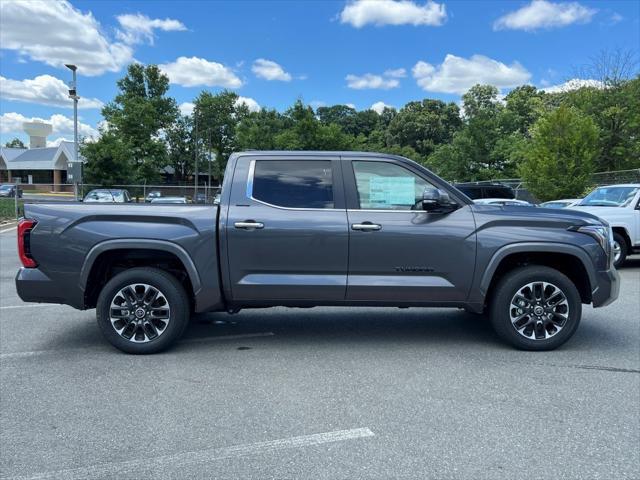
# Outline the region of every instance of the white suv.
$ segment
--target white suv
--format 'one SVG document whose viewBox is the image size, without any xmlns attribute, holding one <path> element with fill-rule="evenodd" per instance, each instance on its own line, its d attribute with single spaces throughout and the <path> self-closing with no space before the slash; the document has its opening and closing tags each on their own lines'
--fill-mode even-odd
<svg viewBox="0 0 640 480">
<path fill-rule="evenodd" d="M 568 208 L 589 212 L 601 218 L 611 225 L 614 237 L 614 266 L 619 267 L 625 262 L 627 255 L 640 250 L 640 184 L 621 184 L 598 187 L 577 204 Z"/>
</svg>

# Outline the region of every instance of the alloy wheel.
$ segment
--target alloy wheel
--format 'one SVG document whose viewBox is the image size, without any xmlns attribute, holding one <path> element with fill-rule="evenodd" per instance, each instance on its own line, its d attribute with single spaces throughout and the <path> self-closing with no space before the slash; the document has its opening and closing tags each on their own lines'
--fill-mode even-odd
<svg viewBox="0 0 640 480">
<path fill-rule="evenodd" d="M 165 332 L 170 321 L 170 306 L 164 294 L 156 287 L 141 283 L 134 283 L 121 288 L 114 296 L 110 305 L 109 315 L 112 326 L 119 335 L 130 342 L 139 343 L 145 343 L 156 339 Z"/>
<path fill-rule="evenodd" d="M 566 324 L 569 317 L 569 304 L 565 293 L 558 287 L 551 283 L 539 281 L 528 283 L 520 288 L 512 298 L 509 309 L 511 324 L 519 334 L 531 340 L 544 340 L 552 337 L 559 333 Z"/>
</svg>

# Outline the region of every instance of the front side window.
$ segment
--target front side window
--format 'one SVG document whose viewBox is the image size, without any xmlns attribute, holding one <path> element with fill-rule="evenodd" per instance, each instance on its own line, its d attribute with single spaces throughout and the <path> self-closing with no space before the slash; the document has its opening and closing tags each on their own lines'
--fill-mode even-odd
<svg viewBox="0 0 640 480">
<path fill-rule="evenodd" d="M 292 208 L 334 208 L 333 183 L 331 161 L 311 160 L 256 160 L 255 164 L 251 196 L 255 199 L 276 206 Z"/>
<path fill-rule="evenodd" d="M 411 210 L 421 201 L 425 188 L 434 188 L 432 184 L 403 167 L 392 163 L 364 161 L 352 161 L 356 180 L 358 196 L 361 209 Z"/>
</svg>

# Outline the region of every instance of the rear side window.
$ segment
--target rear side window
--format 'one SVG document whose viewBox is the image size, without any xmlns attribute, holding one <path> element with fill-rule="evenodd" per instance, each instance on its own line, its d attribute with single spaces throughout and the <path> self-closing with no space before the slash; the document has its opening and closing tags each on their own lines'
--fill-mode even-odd
<svg viewBox="0 0 640 480">
<path fill-rule="evenodd" d="M 457 186 L 458 189 L 471 199 L 477 199 L 482 198 L 482 192 L 481 188 L 469 186 Z"/>
<path fill-rule="evenodd" d="M 256 160 L 255 163 L 251 196 L 255 199 L 276 206 L 294 208 L 334 208 L 334 199 L 331 161 L 317 160 Z"/>
<path fill-rule="evenodd" d="M 512 189 L 506 186 L 493 186 L 489 187 L 484 187 L 484 198 L 498 198 L 513 199 L 514 195 Z"/>
</svg>

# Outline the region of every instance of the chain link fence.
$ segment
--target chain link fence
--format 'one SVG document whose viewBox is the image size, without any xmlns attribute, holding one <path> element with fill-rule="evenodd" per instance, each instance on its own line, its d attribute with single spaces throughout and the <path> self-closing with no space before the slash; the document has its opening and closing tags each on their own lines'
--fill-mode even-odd
<svg viewBox="0 0 640 480">
<path fill-rule="evenodd" d="M 109 186 L 84 184 L 78 186 L 77 193 L 72 184 L 18 184 L 18 198 L 0 198 L 0 222 L 13 220 L 22 216 L 22 206 L 25 201 L 34 202 L 76 201 L 76 197 L 85 202 L 116 203 L 124 202 L 158 204 L 215 204 L 219 201 L 220 185 L 168 185 L 164 184 L 150 185 L 134 185 L 130 184 Z M 598 186 L 625 183 L 640 183 L 640 169 L 595 173 L 592 178 L 593 185 Z M 497 179 L 492 181 L 510 186 L 514 191 L 517 199 L 525 200 L 534 203 L 538 203 L 536 199 L 527 189 L 521 179 Z"/>
</svg>

